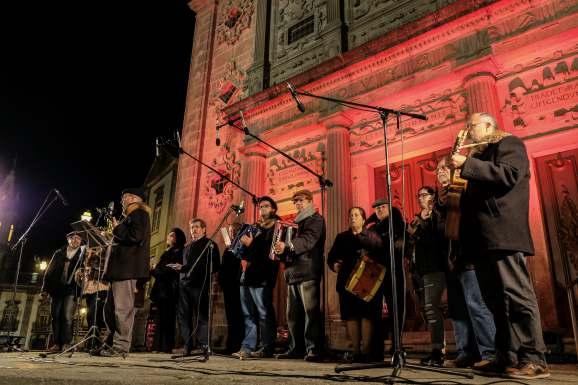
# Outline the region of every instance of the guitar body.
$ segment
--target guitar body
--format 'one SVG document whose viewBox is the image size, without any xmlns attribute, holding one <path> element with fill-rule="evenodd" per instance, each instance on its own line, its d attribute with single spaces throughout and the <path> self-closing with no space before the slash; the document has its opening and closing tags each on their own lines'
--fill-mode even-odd
<svg viewBox="0 0 578 385">
<path fill-rule="evenodd" d="M 464 192 L 467 186 L 467 181 L 461 178 L 459 169 L 451 169 L 450 182 L 446 198 L 446 203 L 447 211 L 446 215 L 445 234 L 448 239 L 453 240 L 459 239 L 459 232 L 461 215 L 460 208 L 460 202 L 462 193 Z M 459 132 L 449 157 L 450 158 L 455 154 L 459 152 L 467 136 L 467 130 L 463 130 Z"/>
</svg>

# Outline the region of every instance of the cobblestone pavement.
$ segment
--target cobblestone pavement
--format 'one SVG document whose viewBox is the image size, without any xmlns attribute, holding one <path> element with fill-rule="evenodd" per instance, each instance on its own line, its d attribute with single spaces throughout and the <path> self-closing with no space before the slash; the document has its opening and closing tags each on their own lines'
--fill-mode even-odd
<svg viewBox="0 0 578 385">
<path fill-rule="evenodd" d="M 227 357 L 212 356 L 208 362 L 171 360 L 168 355 L 158 354 L 131 354 L 127 359 L 117 358 L 91 357 L 84 353 L 76 353 L 72 358 L 64 357 L 41 359 L 37 353 L 0 353 L 0 384 L 18 385 L 23 384 L 43 385 L 54 384 L 64 385 L 99 384 L 115 385 L 142 384 L 192 384 L 196 385 L 215 384 L 266 384 L 284 385 L 289 384 L 357 384 L 361 383 L 378 384 L 388 383 L 389 368 L 345 372 L 338 374 L 334 372 L 336 363 L 309 363 L 299 360 L 283 360 L 267 359 L 243 361 Z M 449 375 L 404 368 L 397 383 L 423 384 L 434 381 L 438 384 L 489 384 L 501 380 L 503 384 L 512 384 L 521 382 L 476 376 L 472 379 Z M 549 379 L 527 382 L 535 384 L 553 384 L 578 385 L 578 367 L 574 365 L 555 365 L 551 367 L 552 375 Z"/>
</svg>

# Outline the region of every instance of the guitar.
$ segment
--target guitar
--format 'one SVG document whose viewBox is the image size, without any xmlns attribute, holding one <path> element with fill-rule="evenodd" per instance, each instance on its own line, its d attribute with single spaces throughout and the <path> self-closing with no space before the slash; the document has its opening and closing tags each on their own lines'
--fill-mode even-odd
<svg viewBox="0 0 578 385">
<path fill-rule="evenodd" d="M 467 181 L 460 177 L 460 169 L 452 169 L 450 171 L 450 181 L 447 192 L 446 200 L 447 212 L 445 228 L 445 234 L 448 239 L 453 240 L 457 240 L 459 236 L 460 219 L 461 215 L 460 210 L 460 202 L 461 196 L 467 187 Z M 461 150 L 467 137 L 468 131 L 464 129 L 459 132 L 453 146 L 448 158 L 449 159 Z"/>
</svg>

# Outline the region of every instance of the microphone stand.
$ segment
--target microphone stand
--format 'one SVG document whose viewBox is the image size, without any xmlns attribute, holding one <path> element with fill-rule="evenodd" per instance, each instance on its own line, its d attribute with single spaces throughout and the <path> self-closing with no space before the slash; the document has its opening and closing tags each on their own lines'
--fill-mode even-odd
<svg viewBox="0 0 578 385">
<path fill-rule="evenodd" d="M 208 325 L 207 330 L 207 345 L 206 350 L 200 352 L 187 355 L 173 355 L 170 359 L 184 359 L 179 362 L 187 362 L 191 361 L 196 362 L 207 362 L 211 356 L 218 355 L 213 352 L 211 345 L 212 331 L 212 320 L 213 298 L 212 294 L 213 278 L 213 257 L 215 241 L 214 240 L 217 234 L 219 233 L 222 226 L 233 212 L 237 212 L 237 216 L 241 214 L 241 211 L 236 211 L 232 208 L 230 208 L 217 226 L 214 232 L 210 235 L 208 244 L 203 249 L 194 264 L 184 273 L 187 278 L 194 270 L 204 256 L 208 259 L 209 268 L 208 307 L 208 317 L 207 321 Z M 189 341 L 195 332 L 196 326 L 188 337 Z M 191 359 L 186 359 L 189 357 L 200 357 L 200 359 L 193 358 Z M 202 291 L 199 300 L 202 304 Z M 232 358 L 232 357 L 223 355 L 222 357 Z M 196 317 L 200 317 L 198 313 Z"/>
<path fill-rule="evenodd" d="M 254 218 L 256 218 L 256 208 L 258 201 L 258 197 L 253 193 L 246 189 L 226 175 L 217 170 L 213 167 L 205 163 L 191 154 L 186 151 L 181 147 L 179 143 L 176 145 L 170 141 L 164 142 L 159 145 L 167 145 L 173 148 L 177 149 L 179 154 L 183 154 L 196 161 L 202 165 L 206 167 L 215 173 L 235 186 L 246 194 L 250 196 L 252 200 L 254 208 Z M 225 123 L 229 124 L 230 122 Z"/>
<path fill-rule="evenodd" d="M 389 154 L 389 146 L 387 132 L 387 121 L 390 114 L 396 115 L 396 131 L 399 131 L 401 116 L 406 116 L 414 119 L 423 120 L 428 120 L 425 115 L 418 114 L 376 106 L 358 103 L 345 100 L 322 96 L 299 90 L 290 85 L 294 94 L 332 102 L 349 108 L 375 112 L 379 114 L 382 123 L 384 140 L 384 148 L 386 167 L 386 190 L 388 194 L 388 208 L 390 213 L 388 217 L 389 231 L 388 237 L 389 243 L 390 266 L 392 286 L 392 306 L 394 334 L 393 339 L 394 352 L 389 363 L 362 364 L 354 365 L 338 365 L 335 369 L 336 373 L 353 370 L 359 370 L 375 368 L 389 367 L 393 368 L 390 381 L 397 379 L 402 380 L 399 376 L 403 367 L 461 376 L 468 378 L 473 378 L 472 374 L 468 374 L 446 370 L 441 368 L 427 367 L 419 365 L 407 363 L 405 358 L 405 354 L 401 349 L 401 325 L 399 325 L 398 313 L 396 271 L 393 225 L 392 195 Z"/>
<path fill-rule="evenodd" d="M 47 203 L 50 193 L 55 191 L 54 189 L 49 191 L 43 203 L 28 227 L 25 231 L 11 248 L 11 252 L 20 247 L 18 257 L 17 267 L 13 287 L 12 299 L 7 306 L 16 307 L 16 297 L 19 278 L 21 267 L 23 252 L 26 243 L 30 232 L 34 226 L 46 212 L 54 203 L 58 198 L 57 194 Z M 7 352 L 15 351 L 22 352 L 23 350 L 18 347 L 16 342 L 12 338 L 12 327 L 10 327 L 8 331 L 7 337 L 3 347 Z M 17 322 L 17 319 L 13 320 Z"/>
<path fill-rule="evenodd" d="M 268 147 L 272 149 L 279 154 L 288 159 L 309 173 L 316 177 L 319 183 L 321 189 L 322 209 L 322 214 L 325 215 L 325 193 L 327 187 L 332 187 L 333 183 L 323 175 L 319 174 L 301 162 L 279 149 L 259 137 L 251 132 L 244 122 L 244 118 L 241 118 L 243 127 L 239 127 L 234 124 L 238 119 L 229 120 L 225 123 L 241 131 L 246 135 L 252 138 Z"/>
</svg>

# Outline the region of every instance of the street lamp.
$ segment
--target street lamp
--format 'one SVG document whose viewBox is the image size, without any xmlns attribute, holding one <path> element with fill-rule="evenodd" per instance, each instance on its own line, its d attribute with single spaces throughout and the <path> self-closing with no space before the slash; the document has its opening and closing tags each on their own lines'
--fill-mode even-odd
<svg viewBox="0 0 578 385">
<path fill-rule="evenodd" d="M 81 218 L 82 221 L 91 222 L 92 218 L 92 215 L 90 211 L 88 210 L 87 210 L 82 213 Z"/>
</svg>

